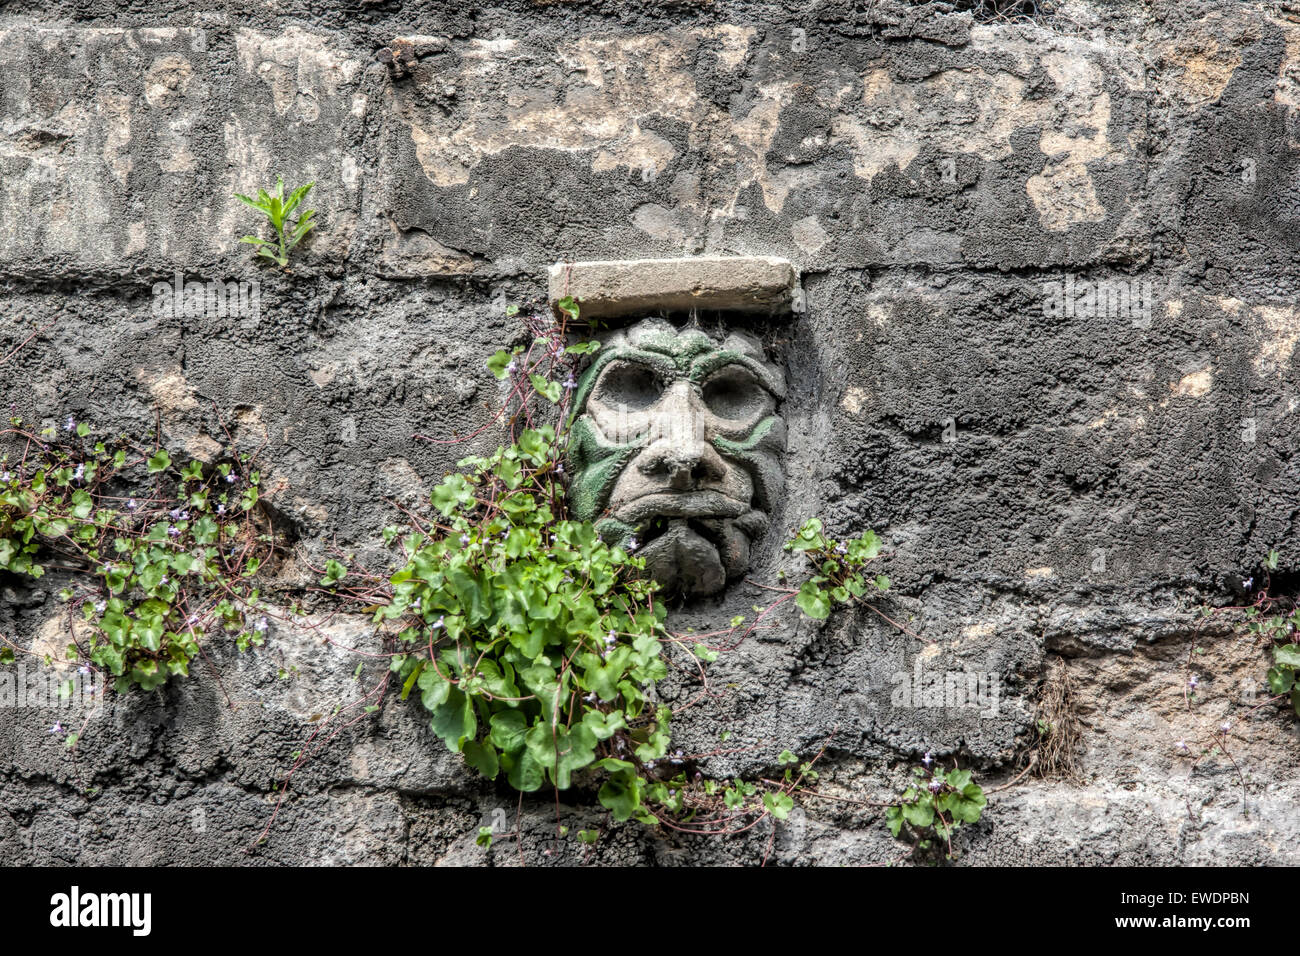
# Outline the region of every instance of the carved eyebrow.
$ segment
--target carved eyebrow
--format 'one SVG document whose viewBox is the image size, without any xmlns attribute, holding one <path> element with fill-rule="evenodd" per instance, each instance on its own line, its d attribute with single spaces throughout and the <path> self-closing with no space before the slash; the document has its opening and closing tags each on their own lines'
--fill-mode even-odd
<svg viewBox="0 0 1300 956">
<path fill-rule="evenodd" d="M 693 361 L 688 375 L 692 382 L 699 383 L 703 381 L 716 371 L 730 365 L 737 365 L 744 368 L 755 376 L 763 387 L 778 399 L 784 399 L 786 392 L 784 380 L 780 374 L 763 363 L 741 353 L 730 350 L 715 350 Z"/>
</svg>

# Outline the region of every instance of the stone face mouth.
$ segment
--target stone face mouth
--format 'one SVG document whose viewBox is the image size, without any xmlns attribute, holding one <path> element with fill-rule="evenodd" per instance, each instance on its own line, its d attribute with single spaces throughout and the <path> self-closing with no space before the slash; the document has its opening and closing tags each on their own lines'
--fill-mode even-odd
<svg viewBox="0 0 1300 956">
<path fill-rule="evenodd" d="M 687 492 L 653 492 L 638 497 L 616 508 L 614 513 L 619 519 L 635 524 L 654 518 L 735 518 L 750 510 L 750 504 L 716 491 L 691 491 Z"/>
<path fill-rule="evenodd" d="M 669 592 L 686 595 L 709 594 L 719 590 L 726 584 L 727 570 L 717 544 L 704 534 L 700 528 L 685 520 L 677 520 L 671 522 L 642 547 L 641 554 L 646 560 L 648 570 Z"/>
</svg>

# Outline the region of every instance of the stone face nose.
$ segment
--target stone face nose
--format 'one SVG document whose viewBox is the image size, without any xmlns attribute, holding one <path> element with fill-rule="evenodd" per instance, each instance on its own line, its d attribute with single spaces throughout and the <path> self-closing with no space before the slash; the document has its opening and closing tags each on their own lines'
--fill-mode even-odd
<svg viewBox="0 0 1300 956">
<path fill-rule="evenodd" d="M 721 480 L 726 474 L 726 465 L 709 441 L 707 412 L 693 385 L 685 381 L 678 381 L 669 389 L 656 411 L 655 440 L 638 458 L 636 467 L 646 477 L 665 482 L 671 490 L 688 491 Z"/>
</svg>

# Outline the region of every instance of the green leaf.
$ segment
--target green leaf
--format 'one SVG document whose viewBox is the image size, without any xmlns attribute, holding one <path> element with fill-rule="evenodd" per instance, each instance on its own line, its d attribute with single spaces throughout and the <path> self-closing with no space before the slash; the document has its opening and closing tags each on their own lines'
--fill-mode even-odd
<svg viewBox="0 0 1300 956">
<path fill-rule="evenodd" d="M 489 780 L 495 779 L 499 771 L 499 764 L 496 749 L 490 744 L 482 744 L 472 740 L 466 742 L 462 749 L 467 763 Z"/>
<path fill-rule="evenodd" d="M 1271 667 L 1267 673 L 1267 681 L 1271 694 L 1280 695 L 1290 692 L 1296 683 L 1295 671 L 1288 667 Z"/>
<path fill-rule="evenodd" d="M 632 773 L 624 771 L 610 777 L 600 788 L 597 795 L 600 804 L 610 810 L 615 822 L 624 822 L 633 817 L 641 806 L 641 797 L 642 781 Z"/>
<path fill-rule="evenodd" d="M 293 211 L 314 185 L 314 181 L 299 187 L 292 192 L 283 207 L 283 211 L 286 216 Z"/>
<path fill-rule="evenodd" d="M 166 470 L 171 464 L 171 458 L 165 449 L 159 449 L 156 453 L 147 460 L 147 468 L 149 473 L 156 473 Z"/>
<path fill-rule="evenodd" d="M 1275 663 L 1280 666 L 1294 668 L 1300 668 L 1300 645 L 1292 644 L 1278 645 L 1274 649 L 1274 653 Z"/>
<path fill-rule="evenodd" d="M 325 586 L 332 586 L 342 580 L 347 575 L 347 567 L 340 562 L 334 559 L 329 559 L 326 563 L 326 574 L 321 578 L 320 583 Z"/>
<path fill-rule="evenodd" d="M 525 735 L 527 731 L 527 719 L 520 710 L 506 710 L 492 715 L 490 722 L 491 729 L 490 736 L 492 743 L 503 751 L 511 753 L 521 750 L 525 744 Z"/>
<path fill-rule="evenodd" d="M 267 211 L 266 207 L 261 201 L 253 199 L 245 195 L 239 194 L 234 194 L 234 198 L 259 211 L 264 213 Z"/>
<path fill-rule="evenodd" d="M 458 688 L 449 686 L 446 700 L 432 710 L 431 728 L 452 751 L 461 751 L 465 741 L 474 737 L 477 727 L 477 722 L 471 701 Z"/>
<path fill-rule="evenodd" d="M 929 827 L 933 823 L 934 817 L 934 806 L 932 801 L 926 797 L 915 803 L 903 804 L 901 810 L 903 818 L 914 827 L 921 828 Z"/>
<path fill-rule="evenodd" d="M 463 475 L 455 474 L 448 477 L 433 490 L 431 498 L 433 506 L 437 508 L 444 517 L 448 517 L 457 510 L 473 503 L 475 499 L 475 488 Z"/>
<path fill-rule="evenodd" d="M 762 795 L 763 804 L 776 820 L 786 820 L 794 804 L 792 798 L 785 792 L 767 792 Z"/>
<path fill-rule="evenodd" d="M 974 823 L 979 820 L 984 803 L 982 799 L 978 801 L 959 798 L 953 802 L 950 811 L 953 820 L 964 823 Z"/>
<path fill-rule="evenodd" d="M 886 823 L 890 830 L 892 835 L 896 838 L 900 835 L 904 821 L 901 808 L 897 806 L 891 806 L 886 809 L 885 816 Z"/>
<path fill-rule="evenodd" d="M 576 321 L 579 316 L 579 307 L 577 301 L 571 296 L 565 296 L 556 303 L 556 307 L 572 321 Z"/>
<path fill-rule="evenodd" d="M 697 643 L 693 648 L 695 656 L 706 663 L 710 663 L 716 661 L 720 653 L 710 649 L 705 645 Z"/>
<path fill-rule="evenodd" d="M 808 618 L 819 620 L 827 618 L 830 612 L 831 602 L 828 596 L 816 585 L 811 582 L 805 582 L 801 587 L 796 597 L 795 602 Z"/>
<path fill-rule="evenodd" d="M 958 790 L 962 789 L 970 784 L 972 779 L 972 773 L 968 770 L 952 770 L 947 773 L 946 778 L 948 784 Z"/>
<path fill-rule="evenodd" d="M 562 393 L 562 388 L 560 383 L 549 380 L 539 374 L 531 373 L 529 378 L 535 390 L 554 404 L 558 404 Z"/>
<path fill-rule="evenodd" d="M 512 755 L 508 757 L 503 754 L 501 760 L 502 764 L 507 770 L 507 778 L 510 785 L 515 789 L 522 792 L 536 792 L 545 782 L 545 769 L 533 756 L 525 746 L 517 756 Z"/>
<path fill-rule="evenodd" d="M 507 367 L 513 359 L 522 349 L 517 348 L 512 351 L 499 350 L 487 360 L 487 367 L 498 380 L 504 379 L 508 376 Z"/>
</svg>

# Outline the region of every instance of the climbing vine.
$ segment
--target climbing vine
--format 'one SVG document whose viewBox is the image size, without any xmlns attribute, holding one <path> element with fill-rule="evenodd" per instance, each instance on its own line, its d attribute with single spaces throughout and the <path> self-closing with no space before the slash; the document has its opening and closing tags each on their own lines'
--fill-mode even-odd
<svg viewBox="0 0 1300 956">
<path fill-rule="evenodd" d="M 1272 665 L 1265 676 L 1273 701 L 1286 701 L 1296 715 L 1300 717 L 1300 609 L 1294 602 L 1269 594 L 1266 587 L 1259 594 L 1255 603 L 1245 610 L 1246 631 L 1266 643 L 1272 657 Z M 1278 551 L 1271 551 L 1265 565 L 1265 573 L 1276 571 L 1279 561 Z"/>
<path fill-rule="evenodd" d="M 17 417 L 0 435 L 19 451 L 0 457 L 0 569 L 40 578 L 50 569 L 73 572 L 74 583 L 59 593 L 79 614 L 83 626 L 73 629 L 66 659 L 111 676 L 118 691 L 134 686 L 150 691 L 174 675 L 186 675 L 207 634 L 226 633 L 242 648 L 262 643 L 267 626 L 256 582 L 257 571 L 276 549 L 272 528 L 258 510 L 260 476 L 246 455 L 232 456 L 208 467 L 195 460 L 178 467 L 164 448 L 142 446 L 123 436 L 98 438 L 90 424 L 68 418 L 62 426 L 31 430 Z M 0 645 L 0 661 L 13 661 L 17 647 Z"/>
</svg>

